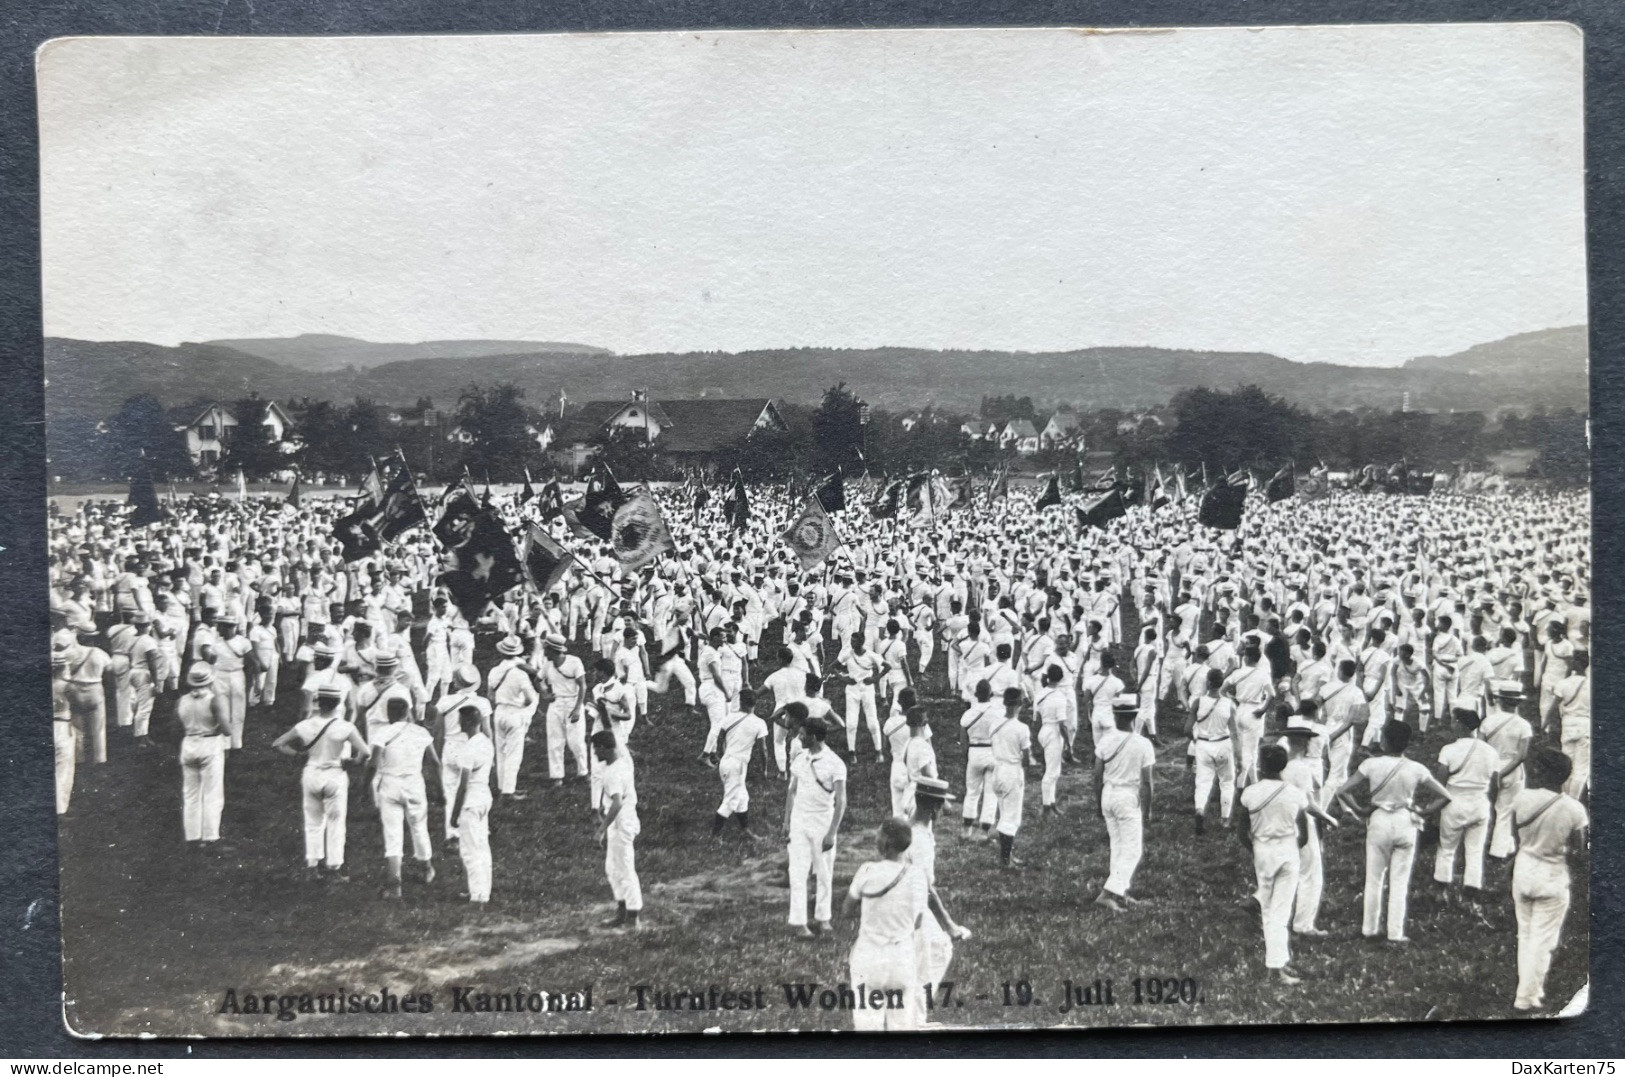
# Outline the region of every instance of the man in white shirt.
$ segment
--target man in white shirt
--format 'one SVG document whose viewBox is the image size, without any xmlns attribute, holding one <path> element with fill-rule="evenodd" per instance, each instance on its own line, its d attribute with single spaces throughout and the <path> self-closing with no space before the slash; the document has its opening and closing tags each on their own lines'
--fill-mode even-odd
<svg viewBox="0 0 1625 1077">
<path fill-rule="evenodd" d="M 810 872 L 816 874 L 815 915 L 821 933 L 831 930 L 833 872 L 837 834 L 846 809 L 846 764 L 825 744 L 828 728 L 824 720 L 810 716 L 802 722 L 800 741 L 804 749 L 794 760 L 785 804 L 784 833 L 788 846 L 790 885 L 788 921 L 796 938 L 809 939 L 816 937 L 807 925 L 807 879 Z"/>
<path fill-rule="evenodd" d="M 1400 721 L 1386 723 L 1382 740 L 1383 755 L 1365 759 L 1354 776 L 1336 795 L 1337 802 L 1366 822 L 1366 868 L 1362 935 L 1375 939 L 1383 930 L 1384 890 L 1386 885 L 1387 939 L 1399 944 L 1410 941 L 1405 934 L 1409 884 L 1421 818 L 1440 810 L 1451 801 L 1448 793 L 1421 764 L 1406 758 L 1412 728 Z"/>
<path fill-rule="evenodd" d="M 377 769 L 373 785 L 373 799 L 379 813 L 389 880 L 384 896 L 398 900 L 402 897 L 402 866 L 405 830 L 410 829 L 414 858 L 423 868 L 424 883 L 432 882 L 435 876 L 428 825 L 427 802 L 423 772 L 424 757 L 428 757 L 438 770 L 440 761 L 434 750 L 432 733 L 410 719 L 411 707 L 409 698 L 394 696 L 387 701 L 387 725 L 371 738 L 371 760 Z"/>
<path fill-rule="evenodd" d="M 545 660 L 541 671 L 552 697 L 546 711 L 549 777 L 555 787 L 562 786 L 565 778 L 565 755 L 567 749 L 574 762 L 578 778 L 584 777 L 588 769 L 585 724 L 583 714 L 586 692 L 586 673 L 580 659 L 568 653 L 565 639 L 556 633 L 547 635 L 544 641 Z M 488 681 L 494 684 L 495 670 Z"/>
<path fill-rule="evenodd" d="M 349 881 L 344 871 L 349 780 L 343 765 L 346 747 L 358 759 L 365 761 L 370 751 L 357 728 L 342 716 L 340 691 L 326 685 L 317 691 L 317 712 L 296 724 L 273 742 L 272 748 L 292 757 L 304 750 L 306 758 L 301 777 L 307 874 L 316 877 L 323 862 L 334 881 Z"/>
<path fill-rule="evenodd" d="M 605 846 L 605 871 L 617 904 L 617 914 L 603 926 L 622 931 L 641 931 L 642 891 L 635 863 L 635 840 L 640 831 L 634 768 L 630 754 L 621 747 L 612 733 L 600 730 L 592 735 L 591 744 L 601 772 L 597 800 L 593 807 L 598 829 L 598 841 Z"/>
<path fill-rule="evenodd" d="M 766 723 L 754 713 L 756 698 L 754 690 L 745 687 L 740 693 L 737 711 L 725 718 L 719 733 L 719 758 L 718 769 L 723 789 L 722 799 L 713 818 L 712 835 L 719 838 L 730 816 L 737 819 L 741 833 L 754 842 L 755 836 L 749 829 L 749 806 L 748 773 L 758 745 L 768 734 Z"/>
<path fill-rule="evenodd" d="M 890 669 L 890 664 L 868 649 L 862 632 L 854 632 L 848 638 L 848 646 L 841 652 L 839 659 L 848 681 L 845 691 L 845 721 L 849 759 L 855 763 L 857 752 L 857 735 L 860 723 L 866 721 L 878 762 L 884 762 L 884 752 L 876 698 L 876 685 Z"/>
<path fill-rule="evenodd" d="M 1110 849 L 1110 872 L 1095 903 L 1116 912 L 1126 911 L 1127 905 L 1139 903 L 1129 893 L 1143 849 L 1143 824 L 1151 815 L 1155 750 L 1148 739 L 1132 731 L 1138 716 L 1138 698 L 1131 695 L 1118 697 L 1111 706 L 1116 728 L 1100 737 L 1095 746 L 1094 776 L 1100 813 L 1106 824 Z"/>
<path fill-rule="evenodd" d="M 1545 985 L 1553 954 L 1559 942 L 1571 896 L 1569 858 L 1585 849 L 1588 818 L 1583 805 L 1560 791 L 1570 776 L 1571 764 L 1567 757 L 1548 748 L 1535 751 L 1529 762 L 1529 788 L 1520 793 L 1513 809 L 1519 844 L 1513 870 L 1512 889 L 1518 926 L 1518 982 L 1513 1008 L 1522 1011 L 1543 1009 Z"/>
<path fill-rule="evenodd" d="M 1260 907 L 1264 939 L 1266 976 L 1281 984 L 1292 987 L 1302 981 L 1290 968 L 1290 927 L 1300 872 L 1299 844 L 1311 810 L 1325 818 L 1297 786 L 1281 778 L 1288 761 L 1288 750 L 1279 744 L 1263 746 L 1259 752 L 1259 780 L 1249 785 L 1240 796 L 1241 820 L 1236 833 L 1251 852 L 1257 883 L 1255 897 Z"/>
<path fill-rule="evenodd" d="M 1452 799 L 1440 813 L 1439 836 L 1433 875 L 1435 881 L 1448 887 L 1454 882 L 1454 867 L 1458 848 L 1464 852 L 1463 886 L 1471 890 L 1482 890 L 1485 851 L 1491 814 L 1490 789 L 1500 768 L 1499 753 L 1477 735 L 1482 722 L 1476 699 L 1458 700 L 1451 713 L 1461 732 L 1460 737 L 1440 750 L 1434 774 Z"/>
<path fill-rule="evenodd" d="M 490 778 L 495 758 L 493 741 L 481 730 L 482 717 L 480 709 L 471 703 L 458 708 L 457 719 L 464 741 L 456 755 L 458 778 L 451 806 L 451 824 L 456 830 L 460 854 L 464 867 L 468 898 L 471 903 L 481 905 L 489 903 L 492 885 L 493 865 L 489 839 L 489 813 L 492 802 Z"/>
</svg>

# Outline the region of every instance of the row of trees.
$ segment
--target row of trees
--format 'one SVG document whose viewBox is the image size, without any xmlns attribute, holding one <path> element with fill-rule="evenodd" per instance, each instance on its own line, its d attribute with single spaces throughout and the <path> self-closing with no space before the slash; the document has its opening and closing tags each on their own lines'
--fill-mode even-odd
<svg viewBox="0 0 1625 1077">
<path fill-rule="evenodd" d="M 1585 417 L 1571 410 L 1501 415 L 1494 424 L 1482 413 L 1347 411 L 1312 413 L 1251 385 L 1230 391 L 1201 388 L 1179 392 L 1169 404 L 1167 423 L 1139 423 L 1111 408 L 1083 414 L 1081 429 L 1095 463 L 1108 460 L 1140 468 L 1164 461 L 1223 468 L 1296 460 L 1304 468 L 1321 461 L 1338 470 L 1405 459 L 1423 469 L 1483 468 L 1493 454 L 1522 449 L 1533 475 L 1560 481 L 1585 481 L 1590 466 Z M 413 421 L 391 422 L 397 410 L 362 399 L 345 405 L 307 398 L 287 405 L 295 425 L 291 453 L 251 422 L 239 426 L 216 473 L 258 479 L 289 469 L 353 480 L 363 474 L 370 458 L 401 451 L 413 468 L 433 481 L 454 478 L 465 468 L 499 482 L 552 473 L 566 464 L 557 447 L 545 451 L 537 435 L 549 422 L 516 385 L 468 386 L 452 411 L 440 416 L 427 399 L 405 412 Z M 816 408 L 784 403 L 788 431 L 759 431 L 712 455 L 711 468 L 726 475 L 737 467 L 750 479 L 833 472 L 895 474 L 926 468 L 984 473 L 1002 465 L 1031 471 L 1073 466 L 1078 456 L 1073 447 L 1049 448 L 1026 458 L 961 431 L 971 417 L 937 413 L 903 416 L 867 407 L 844 382 L 829 388 Z M 53 422 L 49 432 L 52 473 L 70 479 L 118 479 L 147 467 L 158 477 L 185 478 L 195 473 L 172 419 L 152 397 L 139 395 L 99 425 L 71 419 Z M 596 453 L 629 480 L 678 477 L 674 462 L 635 436 L 596 436 Z M 1030 400 L 1009 397 L 984 400 L 982 417 L 1030 410 Z M 264 401 L 251 397 L 228 405 L 239 417 L 263 413 Z"/>
</svg>

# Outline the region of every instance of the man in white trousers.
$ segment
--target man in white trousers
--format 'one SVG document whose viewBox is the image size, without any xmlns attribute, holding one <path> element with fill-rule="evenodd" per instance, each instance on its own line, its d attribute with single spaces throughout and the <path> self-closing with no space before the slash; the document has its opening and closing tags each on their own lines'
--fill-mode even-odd
<svg viewBox="0 0 1625 1077">
<path fill-rule="evenodd" d="M 599 843 L 605 847 L 605 870 L 617 907 L 616 915 L 602 926 L 621 931 L 640 931 L 643 896 L 635 862 L 635 840 L 640 831 L 633 760 L 612 731 L 598 730 L 589 738 L 599 769 L 597 801 L 593 806 Z"/>
<path fill-rule="evenodd" d="M 788 922 L 795 937 L 808 940 L 817 936 L 808 928 L 807 881 L 810 872 L 816 876 L 814 914 L 821 933 L 830 930 L 834 862 L 837 836 L 846 808 L 847 765 L 826 744 L 828 726 L 823 719 L 810 716 L 801 723 L 800 742 L 804 750 L 797 754 L 792 764 L 790 783 L 785 802 L 784 833 L 788 846 L 790 885 Z"/>
</svg>

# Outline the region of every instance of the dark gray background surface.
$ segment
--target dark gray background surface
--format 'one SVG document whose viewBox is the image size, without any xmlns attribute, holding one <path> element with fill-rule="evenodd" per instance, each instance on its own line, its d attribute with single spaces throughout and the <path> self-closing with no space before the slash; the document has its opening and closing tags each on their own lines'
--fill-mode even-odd
<svg viewBox="0 0 1625 1077">
<path fill-rule="evenodd" d="M 396 1056 L 861 1056 L 1378 1056 L 1508 1057 L 1526 1060 L 1625 1056 L 1625 933 L 1621 921 L 1625 723 L 1618 707 L 1625 681 L 1620 618 L 1625 546 L 1625 363 L 1621 362 L 1625 250 L 1621 197 L 1625 182 L 1625 3 L 1615 0 L 1492 3 L 1481 0 L 1216 0 L 924 2 L 920 0 L 612 0 L 552 4 L 541 0 L 258 0 L 101 0 L 12 0 L 0 5 L 0 224 L 8 252 L 0 267 L 0 356 L 5 376 L 0 404 L 0 686 L 0 1057 L 53 1058 Z M 33 58 L 39 43 L 63 35 L 246 35 L 487 33 L 811 27 L 1042 26 L 1135 26 L 1569 20 L 1585 30 L 1595 567 L 1593 850 L 1590 1011 L 1580 1019 L 1439 1025 L 1294 1027 L 929 1036 L 908 1039 L 828 1035 L 711 1037 L 689 1036 L 386 1041 L 82 1041 L 66 1034 L 61 1017 L 46 611 L 37 139 Z"/>
</svg>

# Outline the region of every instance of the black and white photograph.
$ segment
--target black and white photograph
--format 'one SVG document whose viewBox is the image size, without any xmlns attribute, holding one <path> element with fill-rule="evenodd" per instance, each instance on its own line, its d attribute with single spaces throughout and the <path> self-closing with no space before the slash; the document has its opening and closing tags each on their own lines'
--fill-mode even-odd
<svg viewBox="0 0 1625 1077">
<path fill-rule="evenodd" d="M 60 37 L 38 50 L 51 694 L 65 1025 L 75 1036 L 203 1038 L 1021 1030 L 1558 1019 L 1588 1009 L 1593 570 L 1582 31 L 1560 21 L 1331 26 L 729 31 L 361 37 Z"/>
</svg>

